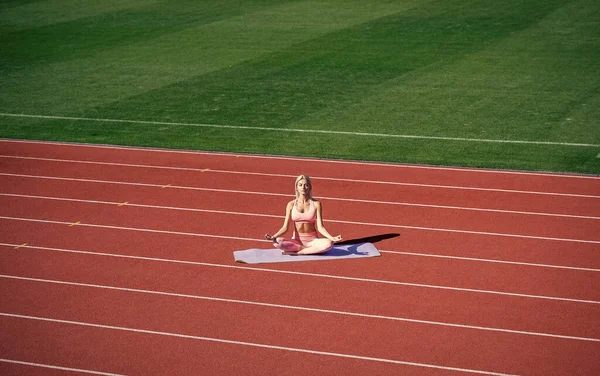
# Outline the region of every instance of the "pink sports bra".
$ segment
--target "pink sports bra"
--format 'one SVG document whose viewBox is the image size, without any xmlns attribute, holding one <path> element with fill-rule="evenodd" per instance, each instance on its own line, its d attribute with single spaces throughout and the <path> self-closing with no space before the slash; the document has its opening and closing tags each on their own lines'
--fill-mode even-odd
<svg viewBox="0 0 600 376">
<path fill-rule="evenodd" d="M 292 210 L 291 217 L 294 222 L 299 223 L 314 223 L 316 220 L 316 209 L 313 200 L 310 200 L 310 207 L 308 211 L 302 213 L 297 210 L 297 202 L 295 202 Z"/>
</svg>

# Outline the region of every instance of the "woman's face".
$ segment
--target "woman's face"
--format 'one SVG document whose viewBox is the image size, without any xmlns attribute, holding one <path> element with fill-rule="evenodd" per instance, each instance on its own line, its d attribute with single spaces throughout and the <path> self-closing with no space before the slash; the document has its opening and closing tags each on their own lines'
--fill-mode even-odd
<svg viewBox="0 0 600 376">
<path fill-rule="evenodd" d="M 308 194 L 310 191 L 310 184 L 307 183 L 306 179 L 302 179 L 300 180 L 299 180 L 296 187 L 298 192 L 303 195 L 308 195 Z"/>
</svg>

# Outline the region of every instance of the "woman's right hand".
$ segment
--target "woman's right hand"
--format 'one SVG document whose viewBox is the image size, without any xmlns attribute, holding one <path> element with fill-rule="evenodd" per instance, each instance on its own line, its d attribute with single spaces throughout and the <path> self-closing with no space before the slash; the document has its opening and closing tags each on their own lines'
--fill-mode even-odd
<svg viewBox="0 0 600 376">
<path fill-rule="evenodd" d="M 266 240 L 273 240 L 274 238 L 270 235 L 269 234 L 265 234 L 264 236 Z"/>
</svg>

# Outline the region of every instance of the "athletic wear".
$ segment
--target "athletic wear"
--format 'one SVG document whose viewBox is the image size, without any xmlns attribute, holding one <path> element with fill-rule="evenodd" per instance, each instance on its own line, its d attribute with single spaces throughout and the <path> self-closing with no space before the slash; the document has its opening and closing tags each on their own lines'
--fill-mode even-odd
<svg viewBox="0 0 600 376">
<path fill-rule="evenodd" d="M 292 220 L 297 223 L 312 223 L 316 222 L 316 217 L 317 217 L 315 205 L 313 200 L 311 198 L 310 202 L 310 206 L 308 210 L 302 213 L 298 211 L 297 206 L 297 202 L 295 202 L 292 210 L 291 217 Z"/>
<path fill-rule="evenodd" d="M 302 250 L 303 252 L 316 253 L 322 253 L 332 248 L 333 242 L 327 239 L 319 239 L 318 232 L 316 231 L 308 233 L 298 233 L 294 223 L 294 231 L 291 239 L 281 238 L 277 238 L 273 240 L 274 246 L 284 251 L 293 253 Z M 317 213 L 316 208 L 313 200 L 310 200 L 310 205 L 308 210 L 304 212 L 299 212 L 297 208 L 297 202 L 294 202 L 294 206 L 291 213 L 291 219 L 296 223 L 316 223 Z"/>
</svg>

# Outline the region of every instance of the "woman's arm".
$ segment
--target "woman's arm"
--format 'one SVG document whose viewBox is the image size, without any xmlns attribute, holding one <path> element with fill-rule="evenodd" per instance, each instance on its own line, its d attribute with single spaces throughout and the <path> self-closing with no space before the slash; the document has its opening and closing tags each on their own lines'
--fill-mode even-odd
<svg viewBox="0 0 600 376">
<path fill-rule="evenodd" d="M 293 208 L 294 202 L 292 199 L 287 205 L 286 209 L 286 213 L 283 225 L 274 235 L 265 234 L 265 239 L 270 240 L 276 239 L 278 237 L 285 234 L 288 230 L 291 217 L 291 212 Z"/>
<path fill-rule="evenodd" d="M 316 227 L 318 232 L 325 236 L 328 239 L 334 242 L 337 242 L 342 240 L 342 239 L 341 235 L 335 236 L 335 237 L 330 234 L 329 233 L 325 228 L 323 225 L 322 216 L 322 206 L 320 202 L 319 201 L 315 201 L 315 205 L 317 213 Z"/>
</svg>

